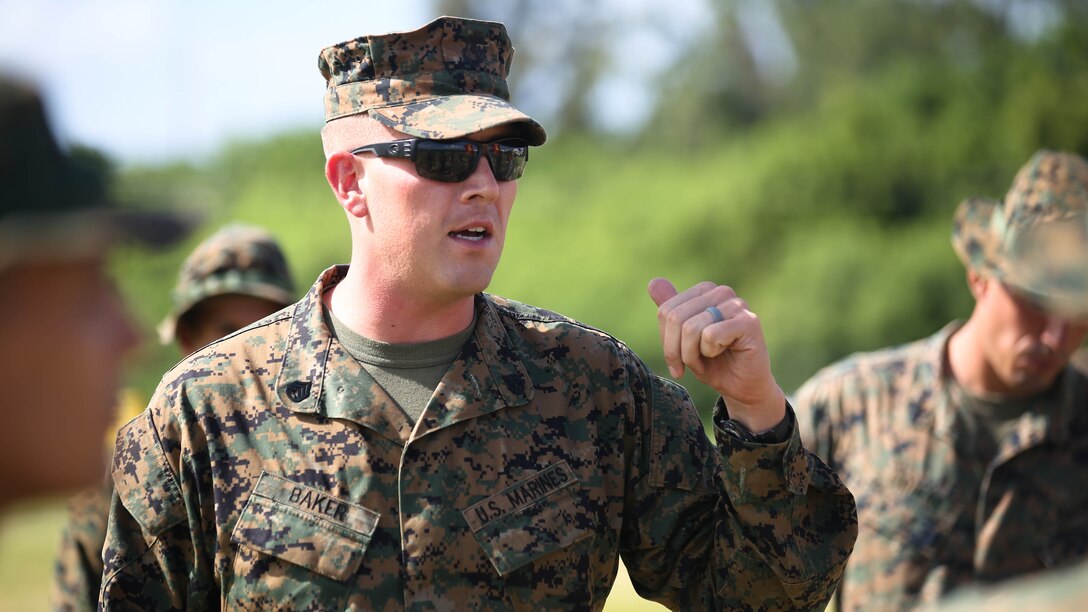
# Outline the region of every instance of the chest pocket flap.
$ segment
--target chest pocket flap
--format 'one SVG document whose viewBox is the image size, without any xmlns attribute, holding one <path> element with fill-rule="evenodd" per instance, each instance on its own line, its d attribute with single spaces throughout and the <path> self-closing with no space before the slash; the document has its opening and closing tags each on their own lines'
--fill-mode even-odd
<svg viewBox="0 0 1088 612">
<path fill-rule="evenodd" d="M 315 489 L 266 472 L 260 477 L 231 535 L 232 541 L 341 582 L 351 577 L 358 569 L 378 523 L 379 514 L 363 507 L 331 496 Z"/>
<path fill-rule="evenodd" d="M 563 549 L 593 534 L 593 521 L 578 502 L 579 485 L 573 471 L 564 460 L 546 468 L 490 497 L 475 504 L 462 512 L 480 546 L 499 574 L 504 576 L 546 555 Z"/>
</svg>

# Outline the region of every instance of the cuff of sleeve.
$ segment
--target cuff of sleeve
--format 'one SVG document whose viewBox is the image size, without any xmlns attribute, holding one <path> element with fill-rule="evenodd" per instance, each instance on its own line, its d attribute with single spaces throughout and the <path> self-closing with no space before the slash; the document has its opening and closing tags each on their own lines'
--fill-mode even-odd
<svg viewBox="0 0 1088 612">
<path fill-rule="evenodd" d="M 757 501 L 764 504 L 776 499 L 784 499 L 805 494 L 810 481 L 812 468 L 811 455 L 803 449 L 793 409 L 787 400 L 785 420 L 773 429 L 757 437 L 748 433 L 751 439 L 744 440 L 744 434 L 735 427 L 738 423 L 729 419 L 725 403 L 720 397 L 715 405 L 713 418 L 717 443 L 723 470 L 722 474 L 726 490 L 734 501 Z"/>
<path fill-rule="evenodd" d="M 715 422 L 718 427 L 727 433 L 743 441 L 762 444 L 779 444 L 788 442 L 792 432 L 796 427 L 796 417 L 787 401 L 785 415 L 778 424 L 766 431 L 755 434 L 749 428 L 739 421 L 729 417 L 727 408 L 720 397 L 717 403 L 721 406 L 720 410 L 715 409 Z"/>
</svg>

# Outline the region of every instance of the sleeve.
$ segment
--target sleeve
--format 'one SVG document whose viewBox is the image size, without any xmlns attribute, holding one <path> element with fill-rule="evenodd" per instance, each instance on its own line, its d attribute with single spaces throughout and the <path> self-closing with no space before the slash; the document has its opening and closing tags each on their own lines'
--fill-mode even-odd
<svg viewBox="0 0 1088 612">
<path fill-rule="evenodd" d="M 53 610 L 96 610 L 103 566 L 101 557 L 112 490 L 112 482 L 105 478 L 101 485 L 75 495 L 68 503 L 68 519 L 62 531 L 58 553 L 55 561 L 52 600 Z"/>
<path fill-rule="evenodd" d="M 757 610 L 823 610 L 837 587 L 858 532 L 854 498 L 829 468 L 802 447 L 796 426 L 792 424 L 788 442 L 777 444 L 746 443 L 716 427 L 717 449 L 707 438 L 697 412 L 682 387 L 651 374 L 649 404 L 633 442 L 632 475 L 628 487 L 627 514 L 624 525 L 620 552 L 638 594 L 674 609 Z M 726 419 L 724 404 L 719 400 L 715 413 L 716 424 Z"/>
<path fill-rule="evenodd" d="M 164 610 L 201 609 L 218 607 L 218 598 L 212 586 L 212 573 L 204 558 L 203 537 L 190 525 L 199 525 L 199 513 L 183 494 L 179 450 L 171 461 L 164 447 L 178 448 L 177 440 L 169 441 L 156 427 L 153 405 L 119 432 L 114 455 L 112 474 L 115 490 L 111 503 L 103 553 L 104 567 L 99 603 L 101 609 Z"/>
</svg>

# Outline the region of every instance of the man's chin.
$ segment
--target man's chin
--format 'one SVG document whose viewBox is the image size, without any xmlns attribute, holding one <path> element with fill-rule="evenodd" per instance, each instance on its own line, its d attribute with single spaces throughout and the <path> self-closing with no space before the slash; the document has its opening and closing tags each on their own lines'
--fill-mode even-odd
<svg viewBox="0 0 1088 612">
<path fill-rule="evenodd" d="M 1010 386 L 1016 396 L 1024 397 L 1040 393 L 1050 388 L 1061 371 L 1061 368 L 1055 369 L 1049 368 L 1045 369 L 1031 368 L 1024 368 L 1017 371 L 1014 376 Z"/>
</svg>

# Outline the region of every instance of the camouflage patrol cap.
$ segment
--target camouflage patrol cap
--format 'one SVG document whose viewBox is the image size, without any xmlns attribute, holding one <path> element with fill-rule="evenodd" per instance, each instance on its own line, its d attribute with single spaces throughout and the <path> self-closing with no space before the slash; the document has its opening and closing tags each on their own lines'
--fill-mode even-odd
<svg viewBox="0 0 1088 612">
<path fill-rule="evenodd" d="M 319 55 L 319 68 L 327 83 L 325 99 L 326 122 L 365 112 L 391 128 L 416 137 L 438 139 L 457 138 L 495 126 L 511 124 L 516 127 L 529 144 L 536 146 L 544 143 L 546 135 L 542 126 L 510 104 L 510 95 L 506 80 L 513 56 L 513 49 L 504 24 L 452 17 L 441 17 L 419 29 L 408 32 L 364 36 L 325 48 Z"/>
<path fill-rule="evenodd" d="M 187 258 L 180 269 L 177 283 L 172 293 L 173 309 L 158 327 L 159 339 L 165 344 L 172 342 L 176 334 L 179 319 L 203 300 L 219 295 L 234 294 L 263 298 L 285 306 L 295 302 L 294 285 L 285 256 L 275 238 L 264 229 L 241 224 L 233 224 L 223 228 L 202 242 Z"/>
<path fill-rule="evenodd" d="M 88 256 L 100 252 L 117 239 L 128 237 L 150 245 L 165 245 L 184 237 L 190 229 L 191 222 L 178 215 L 157 212 L 121 211 L 108 198 L 108 172 L 103 157 L 92 154 L 75 155 L 60 150 L 47 121 L 41 100 L 34 89 L 22 83 L 0 75 L 0 270 L 21 261 L 56 260 Z"/>
<path fill-rule="evenodd" d="M 1076 154 L 1040 150 L 1018 172 L 1003 202 L 980 197 L 969 198 L 960 204 L 954 218 L 952 243 L 960 259 L 969 267 L 991 275 L 1020 292 L 1049 312 L 1072 319 L 1088 319 L 1088 162 Z"/>
</svg>

